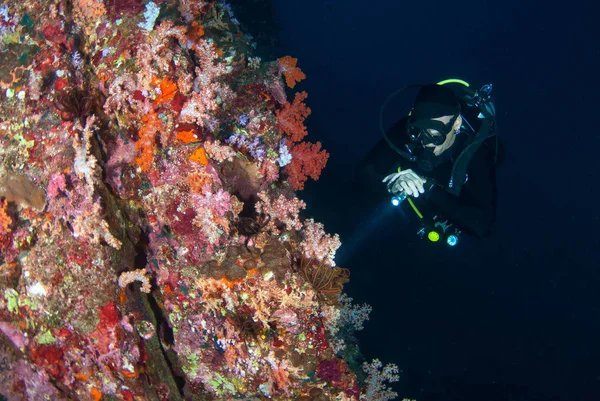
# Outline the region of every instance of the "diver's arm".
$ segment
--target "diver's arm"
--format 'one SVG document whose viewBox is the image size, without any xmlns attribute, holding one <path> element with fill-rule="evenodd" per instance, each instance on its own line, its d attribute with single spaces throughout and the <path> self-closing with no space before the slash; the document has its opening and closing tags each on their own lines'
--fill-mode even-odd
<svg viewBox="0 0 600 401">
<path fill-rule="evenodd" d="M 487 149 L 482 147 L 474 156 L 468 168 L 468 182 L 464 185 L 458 198 L 449 193 L 445 189 L 436 186 L 426 193 L 426 199 L 429 205 L 443 216 L 453 222 L 461 229 L 481 238 L 487 235 L 494 224 L 496 211 L 496 191 L 495 168 L 492 157 Z"/>
<path fill-rule="evenodd" d="M 381 181 L 397 162 L 397 157 L 389 153 L 393 152 L 384 140 L 380 140 L 371 150 L 361 162 L 357 169 L 355 178 L 360 188 L 369 192 L 378 193 L 382 194 L 387 192 L 387 186 Z"/>
<path fill-rule="evenodd" d="M 355 176 L 356 183 L 364 190 L 371 192 L 383 194 L 387 193 L 387 187 L 385 183 L 382 183 L 382 179 L 392 171 L 401 158 L 387 143 L 384 139 L 381 139 L 368 153 L 359 165 L 356 171 Z M 388 132 L 388 136 L 392 141 L 397 142 L 398 138 L 404 131 L 406 120 L 405 117 L 396 123 Z"/>
</svg>

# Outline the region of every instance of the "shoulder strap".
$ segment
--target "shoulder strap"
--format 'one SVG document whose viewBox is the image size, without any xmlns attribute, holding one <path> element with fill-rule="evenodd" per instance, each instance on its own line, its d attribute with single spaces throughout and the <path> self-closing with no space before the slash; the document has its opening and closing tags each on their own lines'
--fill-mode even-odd
<svg viewBox="0 0 600 401">
<path fill-rule="evenodd" d="M 466 179 L 468 166 L 473 156 L 485 141 L 495 135 L 494 120 L 492 119 L 484 119 L 480 128 L 476 135 L 467 141 L 464 148 L 454 163 L 448 188 L 448 191 L 452 194 L 457 197 L 459 196 Z M 496 151 L 496 158 L 497 156 L 497 149 Z"/>
</svg>

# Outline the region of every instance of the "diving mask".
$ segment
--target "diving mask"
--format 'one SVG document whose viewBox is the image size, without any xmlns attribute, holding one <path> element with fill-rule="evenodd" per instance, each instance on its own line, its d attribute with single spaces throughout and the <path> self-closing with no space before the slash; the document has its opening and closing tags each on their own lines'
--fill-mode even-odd
<svg viewBox="0 0 600 401">
<path fill-rule="evenodd" d="M 445 124 L 441 121 L 429 119 L 417 120 L 409 121 L 407 125 L 407 133 L 410 139 L 414 143 L 418 143 L 424 146 L 431 144 L 438 146 L 444 143 L 446 137 L 451 131 L 459 115 L 457 113 L 449 122 Z"/>
</svg>

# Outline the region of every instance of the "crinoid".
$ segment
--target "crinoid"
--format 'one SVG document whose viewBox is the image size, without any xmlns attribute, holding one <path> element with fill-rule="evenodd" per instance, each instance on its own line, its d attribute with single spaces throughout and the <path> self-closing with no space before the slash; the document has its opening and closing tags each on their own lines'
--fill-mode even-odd
<svg viewBox="0 0 600 401">
<path fill-rule="evenodd" d="M 63 91 L 58 94 L 54 103 L 55 107 L 60 111 L 61 118 L 64 120 L 79 120 L 83 125 L 84 119 L 92 113 L 98 104 L 98 100 L 96 96 L 88 90 L 78 87 L 72 87 Z"/>
<path fill-rule="evenodd" d="M 240 215 L 235 218 L 234 223 L 234 227 L 238 234 L 246 237 L 245 246 L 249 251 L 248 245 L 249 241 L 262 232 L 270 222 L 270 216 L 263 214 L 257 214 L 255 213 L 249 217 Z"/>
<path fill-rule="evenodd" d="M 343 289 L 343 285 L 349 281 L 350 273 L 348 269 L 337 267 L 339 266 L 332 267 L 328 265 L 324 259 L 320 260 L 313 258 L 308 258 L 303 255 L 298 260 L 300 271 L 305 279 L 310 283 L 316 292 L 319 299 L 324 302 L 331 305 L 338 303 L 338 297 Z"/>
<path fill-rule="evenodd" d="M 239 233 L 239 234 L 250 237 L 254 236 L 260 233 L 266 226 L 270 220 L 270 216 L 266 216 L 261 214 L 262 215 L 256 215 L 252 217 L 239 217 L 236 222 L 235 226 Z"/>
<path fill-rule="evenodd" d="M 226 315 L 225 318 L 231 325 L 236 328 L 245 345 L 248 350 L 248 340 L 258 345 L 262 342 L 259 340 L 260 336 L 264 335 L 268 328 L 264 328 L 260 321 L 255 321 L 253 317 L 253 311 L 247 306 L 242 306 L 233 312 Z"/>
</svg>

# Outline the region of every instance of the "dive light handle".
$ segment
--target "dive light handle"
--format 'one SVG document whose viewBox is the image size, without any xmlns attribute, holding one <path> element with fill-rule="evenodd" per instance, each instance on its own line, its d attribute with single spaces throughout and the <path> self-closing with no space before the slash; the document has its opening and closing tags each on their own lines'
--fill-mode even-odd
<svg viewBox="0 0 600 401">
<path fill-rule="evenodd" d="M 393 206 L 399 206 L 408 196 L 405 191 L 401 191 L 400 193 L 393 195 L 391 201 Z"/>
<path fill-rule="evenodd" d="M 408 197 L 407 193 L 403 190 L 401 192 L 397 193 L 392 196 L 391 201 L 393 206 L 398 206 L 408 198 Z M 429 178 L 427 178 L 425 184 L 424 182 L 424 187 L 426 192 L 431 190 L 436 184 L 436 180 Z"/>
</svg>

